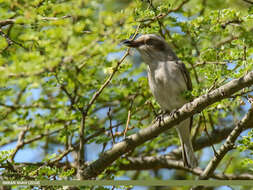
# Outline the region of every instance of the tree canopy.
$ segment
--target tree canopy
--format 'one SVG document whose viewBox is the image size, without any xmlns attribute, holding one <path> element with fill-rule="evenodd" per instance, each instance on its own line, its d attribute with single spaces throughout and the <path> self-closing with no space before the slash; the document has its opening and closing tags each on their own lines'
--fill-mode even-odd
<svg viewBox="0 0 253 190">
<path fill-rule="evenodd" d="M 55 179 L 180 179 L 253 179 L 253 141 L 253 92 L 253 2 L 249 0 L 173 0 L 169 1 L 153 0 L 103 0 L 0 0 L 0 157 L 1 179 L 27 179 L 32 180 Z M 170 45 L 179 58 L 183 61 L 190 72 L 193 84 L 193 91 L 184 93 L 190 102 L 182 107 L 173 116 L 167 115 L 162 122 L 155 119 L 160 109 L 149 89 L 146 73 L 146 66 L 135 51 L 122 46 L 121 41 L 125 39 L 132 39 L 142 34 L 157 34 L 163 37 Z M 192 131 L 192 138 L 194 149 L 199 161 L 199 168 L 191 169 L 183 166 L 179 139 L 173 126 L 190 116 L 195 116 Z"/>
</svg>

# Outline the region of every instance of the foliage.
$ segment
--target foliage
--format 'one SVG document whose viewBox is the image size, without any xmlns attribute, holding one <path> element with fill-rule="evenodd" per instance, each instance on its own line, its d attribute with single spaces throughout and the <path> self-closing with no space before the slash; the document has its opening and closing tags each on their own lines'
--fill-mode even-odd
<svg viewBox="0 0 253 190">
<path fill-rule="evenodd" d="M 37 0 L 33 1 L 25 0 L 0 0 L 0 72 L 0 148 L 5 151 L 7 144 L 18 151 L 11 152 L 1 151 L 0 162 L 6 164 L 7 159 L 14 165 L 19 163 L 17 152 L 24 150 L 41 149 L 44 153 L 36 155 L 39 163 L 44 162 L 48 164 L 19 168 L 19 177 L 27 177 L 27 170 L 33 173 L 33 179 L 74 179 L 76 175 L 78 150 L 80 138 L 85 145 L 84 151 L 86 156 L 93 154 L 99 155 L 111 148 L 113 144 L 122 141 L 127 121 L 130 112 L 129 129 L 125 135 L 130 135 L 149 125 L 159 111 L 159 107 L 150 93 L 145 73 L 146 66 L 134 52 L 130 49 L 131 58 L 119 62 L 127 48 L 120 45 L 121 40 L 130 38 L 137 30 L 140 34 L 155 33 L 163 36 L 190 71 L 194 89 L 189 96 L 194 98 L 207 93 L 231 80 L 242 76 L 252 70 L 253 62 L 252 58 L 253 50 L 253 23 L 252 6 L 243 1 L 230 0 L 226 1 L 218 0 L 164 1 L 128 0 L 120 1 L 108 0 L 104 1 L 98 0 Z M 197 114 L 194 118 L 194 129 L 198 129 L 195 139 L 206 135 L 203 128 L 207 127 L 208 131 L 234 126 L 237 120 L 240 120 L 250 106 L 249 94 L 253 91 L 251 87 L 237 92 L 237 95 L 213 104 L 204 110 L 205 122 L 201 114 Z M 145 143 L 127 155 L 117 160 L 116 164 L 109 167 L 99 178 L 112 179 L 116 176 L 126 176 L 137 179 L 144 179 L 148 178 L 146 171 L 140 172 L 133 175 L 119 169 L 120 163 L 128 164 L 127 157 L 152 156 L 164 154 L 179 145 L 179 141 L 174 130 L 170 130 L 154 139 Z M 245 162 L 252 163 L 252 131 L 240 141 L 242 151 L 251 150 L 250 155 L 239 154 L 228 167 L 231 174 L 239 170 L 237 164 L 242 158 L 246 158 Z M 88 149 L 98 143 L 101 147 L 100 152 Z M 201 149 L 197 155 L 208 160 Z M 59 168 L 59 163 L 66 163 L 65 169 Z M 190 178 L 188 172 L 183 172 L 183 178 Z M 106 84 L 100 93 L 94 96 L 104 84 Z M 177 178 L 176 174 L 170 174 L 172 179 Z M 107 86 L 106 81 L 111 75 L 112 77 Z M 20 146 L 13 146 L 12 142 L 17 142 Z M 3 174 L 10 172 L 7 167 Z M 230 158 L 225 157 L 224 164 Z M 159 178 L 158 172 L 153 176 Z M 163 177 L 167 173 L 163 169 Z"/>
</svg>

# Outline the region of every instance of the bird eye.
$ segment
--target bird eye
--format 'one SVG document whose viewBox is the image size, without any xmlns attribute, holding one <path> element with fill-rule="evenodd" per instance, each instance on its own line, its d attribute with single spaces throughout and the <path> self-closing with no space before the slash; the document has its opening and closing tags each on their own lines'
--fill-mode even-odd
<svg viewBox="0 0 253 190">
<path fill-rule="evenodd" d="M 156 39 L 149 39 L 146 41 L 146 45 L 152 46 L 153 48 L 157 50 L 162 51 L 165 49 L 165 46 L 164 42 L 161 41 Z"/>
<path fill-rule="evenodd" d="M 153 45 L 154 44 L 154 40 L 152 39 L 147 39 L 146 44 L 147 45 Z"/>
</svg>

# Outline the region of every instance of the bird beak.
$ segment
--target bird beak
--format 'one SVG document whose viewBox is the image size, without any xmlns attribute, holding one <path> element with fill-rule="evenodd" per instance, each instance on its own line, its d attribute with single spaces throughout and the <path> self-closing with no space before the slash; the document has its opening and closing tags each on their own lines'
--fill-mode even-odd
<svg viewBox="0 0 253 190">
<path fill-rule="evenodd" d="M 141 45 L 142 45 L 141 41 L 135 40 L 122 40 L 121 43 L 126 46 L 128 47 L 137 48 Z"/>
</svg>

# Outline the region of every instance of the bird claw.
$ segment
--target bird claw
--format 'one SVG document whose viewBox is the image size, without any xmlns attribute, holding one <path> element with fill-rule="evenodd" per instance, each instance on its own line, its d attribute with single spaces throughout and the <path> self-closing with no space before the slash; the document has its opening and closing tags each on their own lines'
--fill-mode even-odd
<svg viewBox="0 0 253 190">
<path fill-rule="evenodd" d="M 169 116 L 175 118 L 174 114 L 177 114 L 178 110 L 179 109 L 174 109 L 170 112 Z"/>
<path fill-rule="evenodd" d="M 155 122 L 159 121 L 160 124 L 162 120 L 164 123 L 164 119 L 163 119 L 167 113 L 166 111 L 160 111 L 156 116 Z"/>
</svg>

